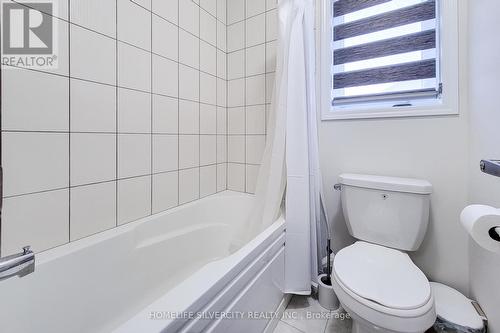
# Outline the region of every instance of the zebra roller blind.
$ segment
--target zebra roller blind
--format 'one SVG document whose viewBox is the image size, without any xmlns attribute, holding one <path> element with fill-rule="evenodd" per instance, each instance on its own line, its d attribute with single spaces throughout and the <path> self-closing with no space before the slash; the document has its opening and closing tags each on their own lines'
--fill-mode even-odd
<svg viewBox="0 0 500 333">
<path fill-rule="evenodd" d="M 438 22 L 437 23 L 438 0 L 335 0 L 333 4 L 333 105 L 341 105 L 379 101 L 388 101 L 405 105 L 416 99 L 439 97 L 441 89 L 439 81 Z"/>
</svg>

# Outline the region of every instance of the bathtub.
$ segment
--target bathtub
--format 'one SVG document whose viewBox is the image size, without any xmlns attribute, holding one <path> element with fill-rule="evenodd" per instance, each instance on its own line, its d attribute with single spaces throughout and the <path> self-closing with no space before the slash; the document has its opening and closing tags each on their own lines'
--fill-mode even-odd
<svg viewBox="0 0 500 333">
<path fill-rule="evenodd" d="M 276 322 L 275 311 L 283 308 L 287 299 L 281 291 L 284 277 L 284 245 L 285 221 L 281 218 L 247 243 L 243 226 L 252 206 L 254 196 L 227 191 L 42 253 L 38 254 L 35 273 L 22 278 L 14 278 L 0 283 L 0 330 L 4 333 L 39 332 L 92 332 L 142 333 L 155 332 L 255 332 L 271 331 Z"/>
</svg>

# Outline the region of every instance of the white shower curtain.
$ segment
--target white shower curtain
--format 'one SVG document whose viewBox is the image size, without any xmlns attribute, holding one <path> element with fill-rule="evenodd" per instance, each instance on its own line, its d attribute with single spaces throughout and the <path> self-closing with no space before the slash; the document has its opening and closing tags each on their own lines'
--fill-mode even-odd
<svg viewBox="0 0 500 333">
<path fill-rule="evenodd" d="M 250 223 L 251 229 L 247 234 L 251 237 L 270 224 L 279 216 L 283 198 L 285 196 L 286 237 L 285 258 L 285 281 L 284 292 L 296 294 L 309 294 L 311 290 L 311 282 L 315 281 L 318 273 L 317 230 L 321 230 L 318 226 L 322 217 L 321 192 L 321 179 L 319 165 L 314 76 L 314 11 L 313 0 L 279 0 L 278 9 L 279 39 L 278 37 L 276 80 L 273 99 L 269 121 L 267 143 L 257 184 L 256 195 L 257 201 Z"/>
</svg>

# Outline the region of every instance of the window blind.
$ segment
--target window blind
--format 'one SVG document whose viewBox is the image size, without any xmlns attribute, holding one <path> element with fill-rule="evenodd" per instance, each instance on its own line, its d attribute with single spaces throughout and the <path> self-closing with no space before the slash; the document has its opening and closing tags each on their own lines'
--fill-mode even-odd
<svg viewBox="0 0 500 333">
<path fill-rule="evenodd" d="M 439 97 L 441 86 L 439 82 L 439 63 L 437 47 L 437 0 L 335 0 L 333 6 L 333 105 L 386 100 L 407 100 L 417 98 Z"/>
</svg>

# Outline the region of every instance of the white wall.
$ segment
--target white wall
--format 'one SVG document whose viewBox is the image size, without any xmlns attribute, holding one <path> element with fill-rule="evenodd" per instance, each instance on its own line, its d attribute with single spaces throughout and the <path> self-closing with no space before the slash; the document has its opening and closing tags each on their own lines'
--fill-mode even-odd
<svg viewBox="0 0 500 333">
<path fill-rule="evenodd" d="M 336 121 L 323 121 L 320 125 L 320 155 L 328 210 L 333 220 L 334 243 L 336 250 L 349 244 L 352 240 L 347 233 L 341 211 L 338 194 L 333 191 L 333 186 L 337 181 L 337 176 L 344 172 L 349 172 L 421 178 L 430 181 L 434 187 L 432 198 L 430 224 L 425 240 L 418 252 L 411 254 L 414 261 L 426 274 L 432 280 L 446 283 L 466 293 L 468 288 L 467 236 L 459 224 L 459 215 L 467 201 L 467 192 L 468 118 L 465 93 L 466 85 L 461 84 L 460 116 L 366 120 Z M 464 43 L 460 44 L 460 79 L 463 84 L 466 80 Z M 466 26 L 464 17 L 465 9 L 460 7 L 460 39 L 465 40 Z"/>
<path fill-rule="evenodd" d="M 498 100 L 500 85 L 500 44 L 495 36 L 500 32 L 500 2 L 496 0 L 475 0 L 469 2 L 469 30 L 470 48 L 469 55 L 470 83 L 469 87 L 470 125 L 471 132 L 470 149 L 470 203 L 487 204 L 500 208 L 500 179 L 480 173 L 478 165 L 480 160 L 485 158 L 500 159 L 500 107 Z M 471 269 L 470 273 L 471 295 L 479 301 L 489 318 L 491 333 L 500 333 L 500 256 L 481 249 L 470 240 L 470 257 Z"/>
</svg>

